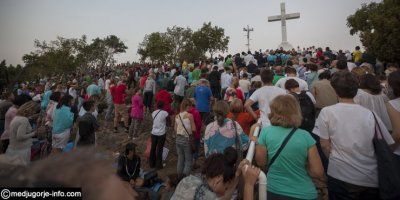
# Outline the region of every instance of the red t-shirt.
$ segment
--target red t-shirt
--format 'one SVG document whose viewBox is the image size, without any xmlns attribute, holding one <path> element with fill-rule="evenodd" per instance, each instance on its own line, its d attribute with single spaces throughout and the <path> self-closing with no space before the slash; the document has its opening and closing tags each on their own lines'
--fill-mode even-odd
<svg viewBox="0 0 400 200">
<path fill-rule="evenodd" d="M 147 75 L 143 76 L 142 76 L 139 81 L 139 88 L 143 89 L 145 85 L 145 83 L 147 79 Z"/>
<path fill-rule="evenodd" d="M 170 114 L 172 114 L 172 111 L 171 104 L 173 101 L 173 100 L 170 93 L 163 89 L 156 93 L 155 98 L 156 102 L 160 102 L 158 101 L 164 102 L 164 105 L 163 110 L 164 110 Z"/>
<path fill-rule="evenodd" d="M 245 134 L 248 135 L 250 134 L 250 130 L 252 125 L 256 122 L 252 116 L 248 113 L 246 112 L 241 112 L 243 113 L 239 113 L 236 118 L 235 121 L 239 123 L 239 124 L 242 128 Z M 228 112 L 227 118 L 232 119 L 234 118 L 234 115 L 230 112 L 229 114 Z M 256 111 L 256 115 L 259 116 L 259 111 Z"/>
<path fill-rule="evenodd" d="M 126 90 L 127 88 L 125 84 L 119 84 L 119 85 L 111 87 L 110 90 L 114 104 L 124 104 L 124 100 L 126 96 Z"/>
</svg>

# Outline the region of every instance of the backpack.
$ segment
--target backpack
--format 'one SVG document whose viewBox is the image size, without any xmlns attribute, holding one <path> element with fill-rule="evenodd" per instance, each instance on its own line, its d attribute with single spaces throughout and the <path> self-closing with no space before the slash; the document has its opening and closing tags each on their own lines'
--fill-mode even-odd
<svg viewBox="0 0 400 200">
<path fill-rule="evenodd" d="M 311 99 L 307 94 L 306 91 L 302 91 L 300 94 L 292 93 L 291 93 L 298 101 L 300 105 L 302 116 L 303 117 L 301 126 L 298 128 L 300 128 L 309 132 L 310 133 L 312 133 L 315 123 L 316 119 L 316 112 L 315 107 Z"/>
</svg>

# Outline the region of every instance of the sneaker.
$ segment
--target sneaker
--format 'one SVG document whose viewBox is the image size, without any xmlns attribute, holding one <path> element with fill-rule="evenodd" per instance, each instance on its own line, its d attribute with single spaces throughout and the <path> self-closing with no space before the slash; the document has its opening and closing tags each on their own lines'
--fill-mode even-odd
<svg viewBox="0 0 400 200">
<path fill-rule="evenodd" d="M 129 133 L 129 128 L 125 128 L 125 133 Z"/>
<path fill-rule="evenodd" d="M 118 131 L 119 130 L 115 127 L 114 129 L 114 133 L 117 133 Z"/>
</svg>

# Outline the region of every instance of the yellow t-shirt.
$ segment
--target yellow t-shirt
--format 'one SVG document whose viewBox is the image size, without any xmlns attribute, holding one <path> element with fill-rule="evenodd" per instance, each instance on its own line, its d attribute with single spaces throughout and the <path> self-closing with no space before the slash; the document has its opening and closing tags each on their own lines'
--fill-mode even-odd
<svg viewBox="0 0 400 200">
<path fill-rule="evenodd" d="M 360 62 L 362 58 L 362 52 L 358 50 L 357 50 L 353 52 L 353 57 L 355 62 Z"/>
</svg>

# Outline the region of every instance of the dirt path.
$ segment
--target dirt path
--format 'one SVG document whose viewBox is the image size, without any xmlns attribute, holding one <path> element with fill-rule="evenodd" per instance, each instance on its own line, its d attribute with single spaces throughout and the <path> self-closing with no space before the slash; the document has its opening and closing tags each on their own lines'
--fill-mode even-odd
<svg viewBox="0 0 400 200">
<path fill-rule="evenodd" d="M 111 119 L 107 121 L 101 116 L 99 120 L 101 125 L 100 131 L 97 131 L 97 143 L 100 149 L 102 149 L 110 156 L 116 161 L 118 157 L 119 153 L 123 152 L 125 145 L 132 140 L 128 138 L 128 134 L 124 130 L 122 126 L 119 127 L 119 131 L 116 133 L 113 132 L 113 123 Z M 167 135 L 165 145 L 165 147 L 169 149 L 169 153 L 167 158 L 165 162 L 165 167 L 157 172 L 160 178 L 164 178 L 168 175 L 176 172 L 177 157 L 175 143 L 175 139 L 173 131 L 173 128 L 167 128 Z M 148 158 L 143 154 L 145 153 L 147 140 L 150 138 L 152 125 L 151 118 L 148 114 L 143 121 L 140 133 L 138 138 L 133 141 L 137 146 L 137 154 L 141 156 L 142 163 L 141 165 L 142 169 L 147 170 L 150 168 L 148 164 Z M 205 159 L 202 156 L 199 160 Z"/>
</svg>

